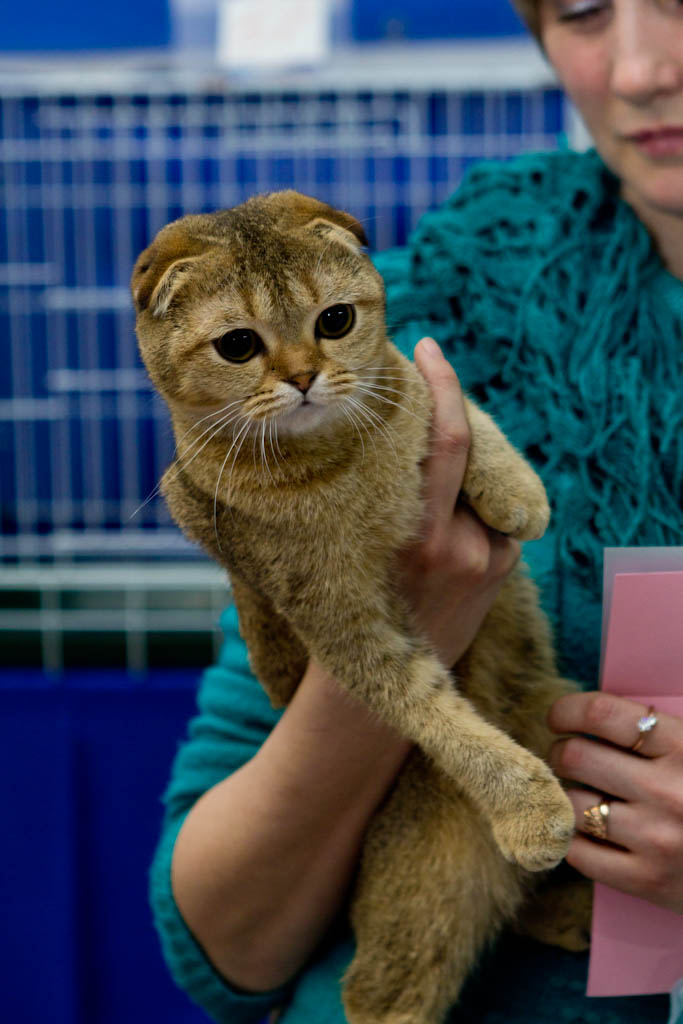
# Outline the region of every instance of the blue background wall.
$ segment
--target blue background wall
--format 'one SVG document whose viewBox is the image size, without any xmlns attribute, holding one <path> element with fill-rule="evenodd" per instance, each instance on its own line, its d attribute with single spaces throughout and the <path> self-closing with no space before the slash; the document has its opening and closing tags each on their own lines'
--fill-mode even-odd
<svg viewBox="0 0 683 1024">
<path fill-rule="evenodd" d="M 422 39 L 436 39 L 440 38 L 508 36 L 525 31 L 508 0 L 433 0 L 427 3 L 422 0 L 355 0 L 352 13 L 353 36 L 360 41 L 384 39 L 387 35 L 397 38 Z"/>
<path fill-rule="evenodd" d="M 170 20 L 167 0 L 118 0 L 114 3 L 103 0 L 32 0 L 24 3 L 14 3 L 3 12 L 0 34 L 0 51 L 50 51 L 159 47 L 168 43 L 170 36 Z"/>
<path fill-rule="evenodd" d="M 11 17 L 3 17 L 0 51 L 66 51 L 160 47 L 166 45 L 172 36 L 168 0 L 118 0 L 114 3 L 79 0 L 33 0 L 29 3 L 12 5 Z M 505 36 L 522 32 L 523 28 L 507 0 L 434 0 L 426 4 L 423 0 L 353 0 L 351 7 L 352 34 L 357 41 L 376 41 L 386 38 L 431 39 L 439 38 Z"/>
<path fill-rule="evenodd" d="M 153 673 L 141 680 L 102 670 L 68 674 L 55 682 L 40 673 L 2 671 L 0 677 L 0 803 L 3 823 L 0 880 L 2 992 L 0 1018 L 9 1024 L 190 1024 L 208 1020 L 173 984 L 162 961 L 148 908 L 147 875 L 163 812 L 160 801 L 175 750 L 194 706 L 193 689 L 198 673 Z"/>
</svg>

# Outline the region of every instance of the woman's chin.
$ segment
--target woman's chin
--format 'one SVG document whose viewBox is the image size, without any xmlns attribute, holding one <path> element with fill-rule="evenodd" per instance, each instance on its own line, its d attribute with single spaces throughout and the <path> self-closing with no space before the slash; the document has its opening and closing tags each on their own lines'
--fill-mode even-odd
<svg viewBox="0 0 683 1024">
<path fill-rule="evenodd" d="M 625 177 L 622 189 L 622 197 L 631 204 L 647 225 L 649 211 L 675 217 L 683 217 L 683 158 L 670 166 L 654 166 L 649 169 L 649 174 L 641 179 L 630 180 Z"/>
</svg>

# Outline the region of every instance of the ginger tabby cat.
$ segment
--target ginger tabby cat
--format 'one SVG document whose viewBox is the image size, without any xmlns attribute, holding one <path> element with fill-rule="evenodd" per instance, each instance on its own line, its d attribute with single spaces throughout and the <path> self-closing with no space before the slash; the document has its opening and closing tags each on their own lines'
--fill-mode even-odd
<svg viewBox="0 0 683 1024">
<path fill-rule="evenodd" d="M 344 982 L 344 1006 L 350 1024 L 436 1024 L 445 1018 L 478 954 L 506 922 L 514 921 L 542 873 L 562 860 L 574 830 L 573 807 L 543 760 L 552 740 L 544 719 L 552 700 L 573 686 L 557 674 L 549 632 L 532 584 L 520 568 L 512 572 L 469 650 L 453 668 L 441 664 L 394 587 L 395 555 L 415 534 L 421 519 L 420 464 L 427 452 L 430 422 L 430 390 L 418 371 L 386 338 L 383 283 L 364 251 L 364 234 L 353 217 L 293 191 L 255 197 L 236 209 L 184 218 L 165 227 L 137 261 L 132 281 L 140 346 L 149 374 L 170 408 L 177 445 L 176 459 L 163 477 L 162 490 L 179 527 L 228 570 L 253 670 L 277 707 L 290 700 L 311 654 L 354 696 L 415 743 L 414 750 L 368 832 L 350 914 L 358 947 Z M 541 536 L 550 515 L 542 482 L 485 413 L 467 402 L 472 439 L 463 495 L 487 525 L 522 539 Z M 535 903 L 527 931 L 573 949 L 585 944 L 572 890 Z"/>
</svg>

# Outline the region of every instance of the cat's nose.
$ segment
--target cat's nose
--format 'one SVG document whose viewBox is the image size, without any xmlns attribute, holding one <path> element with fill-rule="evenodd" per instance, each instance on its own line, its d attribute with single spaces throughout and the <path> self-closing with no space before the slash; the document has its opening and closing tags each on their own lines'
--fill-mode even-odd
<svg viewBox="0 0 683 1024">
<path fill-rule="evenodd" d="M 288 379 L 288 382 L 292 384 L 304 394 L 308 391 L 310 387 L 317 375 L 315 371 L 306 373 L 298 374 Z"/>
</svg>

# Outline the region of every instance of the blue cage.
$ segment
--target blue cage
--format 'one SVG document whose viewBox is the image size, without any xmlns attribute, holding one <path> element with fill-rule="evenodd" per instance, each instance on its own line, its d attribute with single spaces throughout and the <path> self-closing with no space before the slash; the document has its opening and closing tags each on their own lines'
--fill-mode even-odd
<svg viewBox="0 0 683 1024">
<path fill-rule="evenodd" d="M 553 147 L 564 137 L 565 111 L 560 93 L 552 87 L 453 91 L 372 85 L 370 78 L 364 88 L 238 90 L 203 86 L 169 92 L 138 88 L 15 93 L 0 99 L 0 336 L 3 340 L 5 369 L 0 378 L 0 559 L 19 561 L 93 554 L 179 554 L 186 550 L 158 497 L 146 503 L 172 453 L 166 415 L 151 391 L 136 350 L 128 281 L 134 258 L 163 224 L 184 214 L 234 205 L 254 192 L 293 187 L 353 212 L 364 224 L 375 248 L 401 244 L 424 211 L 449 195 L 470 163 L 485 157 L 505 158 L 524 149 Z"/>
</svg>

